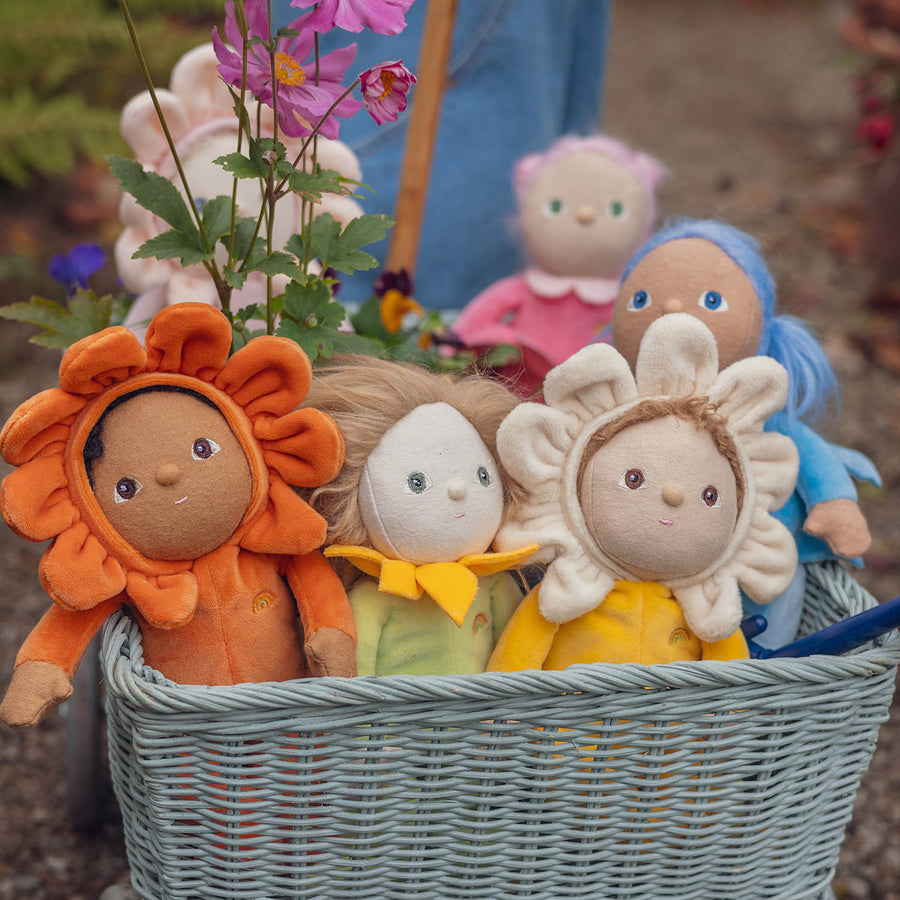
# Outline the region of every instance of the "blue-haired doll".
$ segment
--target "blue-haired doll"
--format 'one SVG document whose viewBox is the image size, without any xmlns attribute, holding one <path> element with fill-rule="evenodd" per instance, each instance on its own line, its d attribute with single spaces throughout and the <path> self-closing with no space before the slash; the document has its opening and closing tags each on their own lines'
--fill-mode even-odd
<svg viewBox="0 0 900 900">
<path fill-rule="evenodd" d="M 858 566 L 871 541 L 866 521 L 858 505 L 854 479 L 880 484 L 880 478 L 872 462 L 863 454 L 825 441 L 806 423 L 815 420 L 838 395 L 837 380 L 821 347 L 803 322 L 792 316 L 775 314 L 775 284 L 754 239 L 742 231 L 714 220 L 679 219 L 668 223 L 645 243 L 627 265 L 612 316 L 612 342 L 633 368 L 642 336 L 651 322 L 666 313 L 687 312 L 703 321 L 716 337 L 721 368 L 750 355 L 769 355 L 785 367 L 790 378 L 787 407 L 769 419 L 765 428 L 791 437 L 800 455 L 800 469 L 795 493 L 776 515 L 796 537 L 801 564 L 839 558 Z M 746 613 L 766 615 L 770 624 L 758 643 L 774 648 L 794 639 L 802 613 L 806 570 L 801 565 L 790 588 L 770 606 L 760 607 L 745 599 Z"/>
</svg>

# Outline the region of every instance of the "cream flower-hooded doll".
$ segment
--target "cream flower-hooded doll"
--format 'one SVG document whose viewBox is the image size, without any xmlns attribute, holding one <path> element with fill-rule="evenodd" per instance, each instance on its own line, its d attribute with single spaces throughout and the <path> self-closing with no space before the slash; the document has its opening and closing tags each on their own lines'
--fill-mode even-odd
<svg viewBox="0 0 900 900">
<path fill-rule="evenodd" d="M 701 322 L 687 315 L 670 315 L 651 325 L 642 343 L 634 377 L 625 359 L 607 344 L 588 346 L 549 374 L 544 389 L 546 405 L 523 403 L 506 418 L 497 435 L 501 462 L 528 493 L 513 520 L 500 530 L 495 545 L 500 549 L 533 540 L 549 565 L 543 580 L 522 603 L 498 643 L 489 664 L 489 670 L 556 669 L 585 662 L 659 662 L 747 657 L 747 646 L 740 631 L 741 605 L 739 586 L 760 602 L 772 601 L 791 580 L 798 561 L 791 533 L 769 514 L 789 497 L 797 474 L 797 452 L 788 437 L 763 432 L 764 421 L 785 403 L 787 373 L 773 360 L 761 357 L 741 360 L 719 373 L 715 338 Z"/>
</svg>

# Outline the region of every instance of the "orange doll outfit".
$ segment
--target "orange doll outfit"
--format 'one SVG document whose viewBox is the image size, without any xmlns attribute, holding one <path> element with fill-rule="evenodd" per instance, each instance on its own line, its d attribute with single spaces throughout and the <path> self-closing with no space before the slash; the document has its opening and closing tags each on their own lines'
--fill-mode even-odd
<svg viewBox="0 0 900 900">
<path fill-rule="evenodd" d="M 218 310 L 201 303 L 184 303 L 164 309 L 152 321 L 146 335 L 146 350 L 125 327 L 113 327 L 79 341 L 66 352 L 60 366 L 60 387 L 44 391 L 19 406 L 0 434 L 0 454 L 17 469 L 4 479 L 0 493 L 0 512 L 14 532 L 31 541 L 53 540 L 40 562 L 40 582 L 54 603 L 22 645 L 15 666 L 31 661 L 52 662 L 71 677 L 88 643 L 108 616 L 122 605 L 131 607 L 142 628 L 145 661 L 170 679 L 183 683 L 214 684 L 293 679 L 309 672 L 297 626 L 298 610 L 306 642 L 322 628 L 336 629 L 355 643 L 353 616 L 339 579 L 319 551 L 327 525 L 289 486 L 316 487 L 332 479 L 343 463 L 343 441 L 333 420 L 316 409 L 296 410 L 308 391 L 312 375 L 309 360 L 295 342 L 275 336 L 257 337 L 229 358 L 232 326 Z M 126 541 L 105 516 L 91 486 L 83 454 L 88 435 L 114 401 L 142 389 L 186 389 L 205 398 L 226 420 L 250 466 L 250 501 L 235 531 L 219 546 L 195 559 L 150 559 Z M 153 442 L 154 434 L 135 434 L 134 441 Z"/>
</svg>

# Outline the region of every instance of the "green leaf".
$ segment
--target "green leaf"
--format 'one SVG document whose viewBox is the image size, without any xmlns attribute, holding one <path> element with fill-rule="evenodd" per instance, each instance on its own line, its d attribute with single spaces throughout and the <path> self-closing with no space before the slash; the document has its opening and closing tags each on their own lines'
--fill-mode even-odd
<svg viewBox="0 0 900 900">
<path fill-rule="evenodd" d="M 330 303 L 331 293 L 327 286 L 320 281 L 313 281 L 308 284 L 298 281 L 292 281 L 285 287 L 284 300 L 284 310 L 287 315 L 299 321 L 303 321 L 311 315 L 317 316 L 319 310 Z M 340 320 L 338 320 L 334 327 L 340 326 Z M 343 316 L 343 307 L 340 308 Z"/>
<path fill-rule="evenodd" d="M 227 88 L 232 97 L 235 115 L 238 119 L 241 127 L 247 137 L 252 140 L 251 124 L 248 112 L 245 105 L 241 104 L 241 98 L 240 93 L 230 86 L 226 85 Z"/>
<path fill-rule="evenodd" d="M 396 338 L 384 328 L 380 313 L 381 298 L 374 295 L 359 307 L 358 311 L 350 316 L 350 322 L 357 333 L 377 340 L 389 345 L 397 342 Z"/>
<path fill-rule="evenodd" d="M 286 275 L 291 279 L 302 278 L 303 273 L 290 254 L 279 251 L 275 251 L 247 268 L 255 271 L 259 271 L 270 277 L 281 274 Z"/>
<path fill-rule="evenodd" d="M 215 158 L 212 163 L 219 165 L 238 179 L 252 178 L 265 178 L 268 173 L 261 159 L 257 162 L 239 152 L 234 152 Z"/>
<path fill-rule="evenodd" d="M 332 342 L 334 353 L 350 353 L 383 358 L 385 354 L 385 346 L 377 340 L 357 334 L 346 332 L 336 332 Z"/>
<path fill-rule="evenodd" d="M 248 270 L 235 271 L 227 267 L 223 267 L 224 277 L 226 284 L 237 290 L 241 290 L 245 283 L 249 274 Z"/>
<path fill-rule="evenodd" d="M 306 328 L 289 319 L 283 319 L 276 330 L 276 334 L 294 340 L 304 351 L 311 361 L 315 361 L 319 356 L 330 359 L 333 353 L 333 332 L 329 329 L 320 327 Z"/>
<path fill-rule="evenodd" d="M 204 251 L 200 246 L 200 237 L 198 232 L 188 233 L 173 229 L 146 240 L 132 255 L 132 259 L 149 258 L 168 259 L 177 257 L 183 266 L 189 266 L 211 258 L 213 251 Z"/>
<path fill-rule="evenodd" d="M 245 266 L 249 267 L 266 256 L 265 243 L 256 231 L 256 220 L 249 218 L 240 218 L 236 224 L 234 246 L 234 258 L 246 261 Z M 254 233 L 256 237 L 251 250 L 251 243 L 254 239 Z"/>
<path fill-rule="evenodd" d="M 395 222 L 394 218 L 384 215 L 363 215 L 349 221 L 342 234 L 342 240 L 349 245 L 357 248 L 384 239 Z"/>
<path fill-rule="evenodd" d="M 377 260 L 369 254 L 356 249 L 359 245 L 356 241 L 355 232 L 351 232 L 350 238 L 345 240 L 343 236 L 340 223 L 334 220 L 330 214 L 325 213 L 314 219 L 311 228 L 311 251 L 314 257 L 318 258 L 323 267 L 331 267 L 345 274 L 351 274 L 356 271 L 370 269 L 378 265 Z"/>
<path fill-rule="evenodd" d="M 145 171 L 137 161 L 111 155 L 107 157 L 112 173 L 119 181 L 123 189 L 134 197 L 140 205 L 152 212 L 179 231 L 189 234 L 197 231 L 192 215 L 185 200 L 173 184 L 167 179 L 153 172 Z"/>
<path fill-rule="evenodd" d="M 222 195 L 206 201 L 202 208 L 202 213 L 201 217 L 205 233 L 210 244 L 214 244 L 222 237 L 230 234 L 232 205 L 231 197 Z"/>
<path fill-rule="evenodd" d="M 48 347 L 63 348 L 86 336 L 96 333 L 109 325 L 114 301 L 110 294 L 99 298 L 91 290 L 79 290 L 68 299 L 66 307 L 47 299 L 35 296 L 27 303 L 16 303 L 0 308 L 0 316 L 38 326 L 42 331 L 30 338 L 30 342 Z"/>
<path fill-rule="evenodd" d="M 320 200 L 322 192 L 330 192 L 338 194 L 345 194 L 349 192 L 345 189 L 338 173 L 332 170 L 319 170 L 315 173 L 296 168 L 285 160 L 279 163 L 276 170 L 278 175 L 283 178 L 287 176 L 289 190 Z"/>
</svg>

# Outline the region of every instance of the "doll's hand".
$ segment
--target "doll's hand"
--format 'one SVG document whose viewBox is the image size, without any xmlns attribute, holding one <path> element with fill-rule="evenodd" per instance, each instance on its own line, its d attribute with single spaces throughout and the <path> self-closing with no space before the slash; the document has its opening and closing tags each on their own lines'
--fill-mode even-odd
<svg viewBox="0 0 900 900">
<path fill-rule="evenodd" d="M 834 553 L 842 557 L 853 558 L 865 552 L 871 546 L 871 538 L 866 521 L 856 502 L 849 499 L 835 499 L 815 505 L 811 510 L 803 526 L 803 530 L 807 533 L 824 539 Z"/>
<path fill-rule="evenodd" d="M 357 674 L 356 649 L 355 641 L 347 634 L 335 628 L 323 627 L 314 633 L 306 642 L 304 648 L 311 672 L 314 676 L 336 675 L 334 676 L 352 677 Z"/>
<path fill-rule="evenodd" d="M 26 661 L 15 669 L 12 680 L 0 707 L 0 717 L 10 728 L 21 728 L 30 727 L 37 724 L 53 709 L 72 694 L 73 689 L 71 680 L 64 670 L 55 664 L 43 661 Z"/>
</svg>

